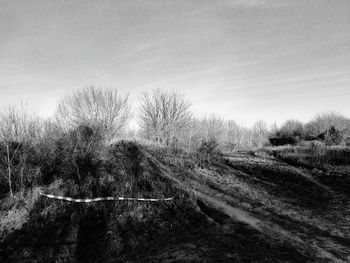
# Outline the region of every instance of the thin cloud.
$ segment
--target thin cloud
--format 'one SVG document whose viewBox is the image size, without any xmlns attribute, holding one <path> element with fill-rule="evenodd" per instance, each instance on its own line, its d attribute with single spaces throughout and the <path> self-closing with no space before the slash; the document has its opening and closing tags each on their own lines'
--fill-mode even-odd
<svg viewBox="0 0 350 263">
<path fill-rule="evenodd" d="M 22 1 L 1 1 L 0 23 L 7 26 L 0 28 L 0 89 L 3 96 L 23 99 L 27 98 L 34 104 L 46 104 L 42 111 L 46 114 L 55 110 L 55 102 L 63 94 L 73 89 L 85 87 L 90 83 L 117 88 L 122 93 L 130 93 L 130 98 L 135 98 L 144 90 L 158 87 L 177 90 L 186 94 L 193 103 L 198 111 L 214 111 L 228 117 L 253 120 L 255 115 L 260 114 L 260 118 L 278 121 L 285 116 L 293 116 L 297 102 L 300 114 L 312 115 L 320 108 L 338 109 L 350 116 L 349 100 L 350 68 L 349 45 L 350 35 L 346 29 L 350 27 L 350 2 L 275 0 L 252 0 L 190 1 L 186 0 L 168 1 L 159 0 L 145 1 L 105 1 L 103 5 L 96 2 L 70 1 L 40 1 L 29 3 Z"/>
</svg>

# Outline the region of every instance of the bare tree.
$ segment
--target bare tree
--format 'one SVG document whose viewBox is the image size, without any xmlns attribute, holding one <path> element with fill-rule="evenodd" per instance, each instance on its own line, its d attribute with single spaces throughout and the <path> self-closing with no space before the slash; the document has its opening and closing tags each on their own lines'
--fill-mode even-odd
<svg viewBox="0 0 350 263">
<path fill-rule="evenodd" d="M 303 135 L 304 131 L 304 127 L 303 123 L 297 120 L 292 119 L 288 119 L 290 120 L 285 121 L 282 125 L 278 132 L 280 136 L 285 137 L 293 137 L 297 136 L 301 137 Z"/>
<path fill-rule="evenodd" d="M 192 114 L 190 110 L 191 103 L 186 100 L 183 95 L 175 92 L 169 92 L 157 89 L 149 93 L 145 92 L 139 99 L 140 106 L 139 109 L 139 124 L 145 132 L 147 136 L 168 145 L 171 139 L 175 139 L 190 125 L 192 118 Z"/>
<path fill-rule="evenodd" d="M 275 122 L 271 125 L 270 126 L 270 137 L 276 136 L 276 135 L 278 131 L 279 130 L 276 122 Z"/>
<path fill-rule="evenodd" d="M 58 106 L 56 117 L 58 122 L 64 129 L 69 130 L 75 129 L 82 126 L 86 126 L 94 129 L 98 129 L 102 134 L 103 140 L 110 141 L 116 137 L 126 125 L 130 117 L 130 107 L 128 101 L 128 96 L 120 96 L 116 90 L 101 88 L 90 87 L 76 91 L 62 99 Z"/>
<path fill-rule="evenodd" d="M 240 137 L 241 131 L 241 127 L 233 120 L 228 120 L 226 123 L 226 127 L 225 131 L 226 135 L 226 142 L 230 150 L 234 150 L 236 148 L 240 145 L 241 145 L 241 135 Z"/>
<path fill-rule="evenodd" d="M 21 182 L 21 187 L 23 187 L 24 171 L 28 154 L 28 148 L 36 142 L 40 134 L 40 120 L 32 113 L 31 113 L 27 105 L 21 103 L 20 107 L 12 105 L 2 109 L 0 113 L 0 139 L 5 151 L 4 156 L 2 156 L 2 162 L 6 165 L 7 174 L 2 173 L 7 179 L 11 197 L 13 194 L 13 186 L 12 181 L 14 164 L 14 160 L 18 161 L 16 165 L 19 169 L 20 180 Z"/>
<path fill-rule="evenodd" d="M 224 144 L 224 142 L 226 139 L 226 130 L 225 121 L 218 115 L 213 114 L 201 119 L 194 119 L 192 123 L 192 134 L 194 135 L 192 138 L 193 143 L 196 148 L 200 147 L 201 144 L 203 140 L 206 141 L 214 140 L 220 145 Z"/>
<path fill-rule="evenodd" d="M 318 114 L 309 122 L 305 125 L 305 129 L 307 134 L 309 135 L 316 136 L 324 132 L 332 126 L 341 131 L 342 131 L 350 127 L 350 119 L 349 119 L 342 115 L 338 113 L 330 112 L 326 112 L 324 113 Z"/>
<path fill-rule="evenodd" d="M 224 140 L 225 130 L 225 121 L 218 115 L 213 114 L 209 116 L 209 117 L 202 120 L 204 131 L 206 131 L 206 135 L 207 139 L 214 138 L 219 142 L 221 142 Z"/>
<path fill-rule="evenodd" d="M 266 122 L 260 120 L 256 122 L 255 122 L 252 128 L 253 138 L 253 145 L 256 146 L 260 147 L 264 145 L 265 142 L 267 142 L 267 135 L 268 131 Z"/>
</svg>

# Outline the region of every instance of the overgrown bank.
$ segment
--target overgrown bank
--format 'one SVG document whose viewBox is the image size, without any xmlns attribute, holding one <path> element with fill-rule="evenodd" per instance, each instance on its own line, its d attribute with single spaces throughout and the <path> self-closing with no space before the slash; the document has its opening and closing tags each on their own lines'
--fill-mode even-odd
<svg viewBox="0 0 350 263">
<path fill-rule="evenodd" d="M 99 177 L 98 184 L 94 185 L 91 172 L 79 186 L 73 177 L 56 180 L 49 186 L 42 189 L 53 194 L 75 197 L 117 196 L 152 197 L 158 198 L 174 196 L 175 200 L 170 203 L 163 203 L 111 202 L 91 204 L 75 204 L 41 198 L 35 199 L 33 205 L 28 208 L 28 215 L 21 227 L 3 236 L 0 247 L 2 260 L 6 262 L 127 262 L 177 262 L 181 261 L 192 262 L 249 262 L 253 261 L 268 262 L 289 261 L 294 262 L 317 261 L 314 250 L 300 250 L 300 246 L 258 229 L 247 223 L 230 216 L 220 206 L 232 201 L 217 199 L 216 207 L 209 199 L 202 199 L 204 195 L 216 196 L 218 190 L 226 196 L 226 186 L 219 181 L 226 174 L 238 171 L 230 168 L 220 156 L 210 163 L 201 157 L 188 155 L 184 152 L 171 153 L 165 148 L 150 148 L 131 142 L 120 142 L 110 147 L 99 165 Z M 246 205 L 252 202 L 247 192 L 240 191 L 236 197 L 245 198 Z M 212 174 L 203 181 L 203 172 Z M 238 205 L 242 210 L 247 207 Z M 199 190 L 202 196 L 196 195 Z M 233 187 L 240 186 L 234 183 Z"/>
</svg>

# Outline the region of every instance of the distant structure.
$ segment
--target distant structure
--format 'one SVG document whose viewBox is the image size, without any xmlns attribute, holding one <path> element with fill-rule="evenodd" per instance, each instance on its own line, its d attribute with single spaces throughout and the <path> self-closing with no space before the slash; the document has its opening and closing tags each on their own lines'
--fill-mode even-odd
<svg viewBox="0 0 350 263">
<path fill-rule="evenodd" d="M 276 146 L 288 145 L 293 145 L 297 143 L 298 141 L 296 137 L 292 137 L 288 136 L 290 137 L 275 137 L 269 138 L 271 145 Z"/>
<path fill-rule="evenodd" d="M 339 130 L 333 126 L 330 127 L 322 133 L 317 136 L 317 139 L 324 142 L 325 144 L 330 145 L 338 145 L 343 141 L 344 137 L 343 132 Z"/>
<path fill-rule="evenodd" d="M 289 136 L 273 137 L 269 138 L 270 144 L 274 146 L 293 145 L 297 144 L 301 139 L 305 141 L 318 141 L 322 142 L 326 145 L 341 145 L 339 144 L 350 146 L 350 127 L 343 130 L 338 130 L 335 126 L 331 126 L 323 132 L 316 136 L 308 135 L 304 137 L 300 138 L 299 136 Z"/>
</svg>

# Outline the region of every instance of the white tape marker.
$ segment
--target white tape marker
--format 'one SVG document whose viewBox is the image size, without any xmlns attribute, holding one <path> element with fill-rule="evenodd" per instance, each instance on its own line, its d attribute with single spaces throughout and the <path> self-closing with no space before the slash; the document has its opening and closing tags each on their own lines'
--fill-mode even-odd
<svg viewBox="0 0 350 263">
<path fill-rule="evenodd" d="M 80 203 L 87 203 L 103 201 L 135 201 L 152 202 L 171 201 L 175 198 L 170 198 L 158 199 L 140 198 L 136 198 L 116 197 L 102 197 L 90 199 L 76 199 L 68 197 L 61 196 L 57 196 L 53 195 L 40 193 L 40 195 L 51 199 L 63 200 L 64 201 Z"/>
</svg>

